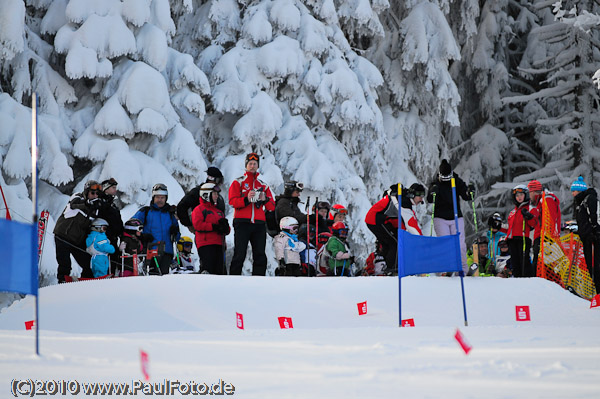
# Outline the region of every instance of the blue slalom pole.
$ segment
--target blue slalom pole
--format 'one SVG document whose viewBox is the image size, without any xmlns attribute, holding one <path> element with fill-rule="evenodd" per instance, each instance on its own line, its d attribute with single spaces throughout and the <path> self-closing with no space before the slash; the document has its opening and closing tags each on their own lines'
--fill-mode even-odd
<svg viewBox="0 0 600 399">
<path fill-rule="evenodd" d="M 456 246 L 457 248 L 457 258 L 456 260 L 458 265 L 460 265 L 461 269 L 459 273 L 461 284 L 462 295 L 464 316 L 464 322 L 465 326 L 468 326 L 468 321 L 467 317 L 465 295 L 463 278 L 464 276 L 464 271 L 462 270 L 462 266 L 460 246 L 460 234 L 458 222 L 458 212 L 456 190 L 455 183 L 455 179 L 456 178 L 452 177 L 451 182 L 453 202 L 454 217 L 455 221 L 455 226 L 457 234 Z"/>
<path fill-rule="evenodd" d="M 401 215 L 402 193 L 402 188 L 401 184 L 398 184 L 398 194 L 397 198 L 398 202 L 398 222 L 399 224 L 397 232 L 397 259 L 398 281 L 398 289 L 399 311 L 399 327 L 402 327 L 402 316 L 401 293 L 401 280 L 404 268 L 403 249 L 403 244 L 400 238 L 401 233 L 400 232 Z"/>
<path fill-rule="evenodd" d="M 32 252 L 31 256 L 32 267 L 34 275 L 32 279 L 35 285 L 35 347 L 36 355 L 40 357 L 39 348 L 39 264 L 42 260 L 38 258 L 38 251 L 33 250 L 38 247 L 38 198 L 37 185 L 38 181 L 37 166 L 37 149 L 38 145 L 37 138 L 37 95 L 34 91 L 32 94 L 32 129 L 31 144 L 32 166 L 32 196 L 33 210 L 32 242 Z"/>
</svg>

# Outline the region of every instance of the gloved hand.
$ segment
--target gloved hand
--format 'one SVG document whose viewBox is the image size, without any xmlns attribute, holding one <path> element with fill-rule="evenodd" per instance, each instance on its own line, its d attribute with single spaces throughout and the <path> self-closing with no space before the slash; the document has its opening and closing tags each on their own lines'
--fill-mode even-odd
<svg viewBox="0 0 600 399">
<path fill-rule="evenodd" d="M 125 250 L 126 246 L 126 242 L 122 241 L 119 246 L 119 251 L 123 252 Z"/>
<path fill-rule="evenodd" d="M 468 185 L 468 191 L 469 195 L 474 197 L 475 195 L 475 187 L 472 183 Z"/>
<path fill-rule="evenodd" d="M 230 228 L 228 220 L 226 218 L 223 218 L 219 219 L 218 223 L 221 229 L 222 234 L 228 234 L 230 230 Z"/>
<path fill-rule="evenodd" d="M 169 228 L 169 231 L 170 235 L 177 235 L 179 233 L 179 229 L 178 225 L 174 224 Z"/>
<path fill-rule="evenodd" d="M 148 242 L 149 243 L 150 243 L 154 241 L 154 236 L 150 233 L 143 233 L 141 236 L 141 240 L 143 244 L 144 242 L 144 247 L 146 247 Z"/>
<path fill-rule="evenodd" d="M 171 205 L 169 209 L 169 212 L 174 215 L 176 215 L 177 210 L 177 206 L 175 205 Z"/>
<path fill-rule="evenodd" d="M 437 184 L 433 184 L 430 190 L 431 195 L 432 194 L 436 194 L 436 196 L 439 192 L 439 186 Z"/>
<path fill-rule="evenodd" d="M 95 210 L 99 209 L 102 203 L 102 200 L 98 197 L 90 199 L 87 199 L 86 203 L 91 207 L 91 208 Z"/>
<path fill-rule="evenodd" d="M 501 223 L 493 218 L 493 216 L 490 216 L 487 222 L 489 227 L 494 228 L 499 230 L 501 227 Z"/>
<path fill-rule="evenodd" d="M 534 215 L 530 213 L 528 209 L 526 208 L 522 208 L 521 211 L 522 214 L 525 219 L 526 220 L 530 220 L 534 218 Z"/>
<path fill-rule="evenodd" d="M 213 231 L 219 234 L 223 234 L 222 229 L 220 224 L 216 223 L 211 225 L 213 226 L 212 227 Z"/>
<path fill-rule="evenodd" d="M 355 258 L 354 256 L 350 256 L 349 261 L 352 265 L 353 264 L 355 263 Z"/>
</svg>

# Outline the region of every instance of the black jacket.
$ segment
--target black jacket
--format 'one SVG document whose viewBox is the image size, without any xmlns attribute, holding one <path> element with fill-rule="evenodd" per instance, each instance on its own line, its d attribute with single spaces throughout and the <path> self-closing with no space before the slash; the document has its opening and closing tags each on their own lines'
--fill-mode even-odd
<svg viewBox="0 0 600 399">
<path fill-rule="evenodd" d="M 97 217 L 100 204 L 99 199 L 92 203 L 86 199 L 83 193 L 77 193 L 72 195 L 67 205 L 58 219 L 53 232 L 56 236 L 74 245 L 85 248 L 85 241 L 90 229 L 91 222 Z"/>
<path fill-rule="evenodd" d="M 106 234 L 112 244 L 116 245 L 117 241 L 117 237 L 123 233 L 123 224 L 120 212 L 116 205 L 114 203 L 114 197 L 102 193 L 100 196 L 101 200 L 101 204 L 98 213 L 98 217 L 106 220 L 109 225 Z"/>
<path fill-rule="evenodd" d="M 582 240 L 600 233 L 600 227 L 597 222 L 597 211 L 598 213 L 597 204 L 598 200 L 597 193 L 594 188 L 590 188 L 578 194 L 574 200 L 575 205 L 574 216 L 577 222 L 578 229 L 578 233 Z"/>
<path fill-rule="evenodd" d="M 454 220 L 454 213 L 452 193 L 451 181 L 440 181 L 436 178 L 429 186 L 427 201 L 429 203 L 433 203 L 433 195 L 432 190 L 436 185 L 438 189 L 435 199 L 434 212 L 434 217 L 438 217 L 447 220 Z M 452 173 L 455 179 L 457 197 L 460 196 L 463 200 L 468 201 L 471 199 L 467 185 L 456 173 Z M 458 217 L 462 217 L 460 203 L 457 204 Z"/>
<path fill-rule="evenodd" d="M 195 208 L 200 204 L 200 200 L 199 196 L 200 186 L 197 186 L 184 196 L 177 205 L 177 216 L 182 225 L 189 227 L 193 226 L 191 219 L 191 214 Z M 223 198 L 220 194 L 217 202 L 216 207 L 223 212 L 225 212 L 225 203 Z"/>
<path fill-rule="evenodd" d="M 293 217 L 301 224 L 306 223 L 307 217 L 299 208 L 298 205 L 300 201 L 300 197 L 282 196 L 284 195 L 276 197 L 276 204 L 275 213 L 278 226 L 280 221 L 284 217 L 289 216 Z"/>
</svg>

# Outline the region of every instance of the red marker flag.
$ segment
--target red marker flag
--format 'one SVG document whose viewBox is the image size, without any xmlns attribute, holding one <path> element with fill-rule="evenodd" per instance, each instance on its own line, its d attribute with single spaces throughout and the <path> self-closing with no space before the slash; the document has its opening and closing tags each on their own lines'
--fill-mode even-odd
<svg viewBox="0 0 600 399">
<path fill-rule="evenodd" d="M 35 325 L 35 320 L 30 320 L 32 321 L 27 321 L 25 322 L 25 326 L 26 330 L 32 330 Z"/>
<path fill-rule="evenodd" d="M 590 306 L 590 308 L 592 308 L 600 306 L 600 294 L 597 294 L 597 295 L 593 297 Z"/>
<path fill-rule="evenodd" d="M 529 306 L 516 306 L 516 320 L 519 321 L 530 321 L 530 313 Z"/>
<path fill-rule="evenodd" d="M 402 328 L 403 327 L 413 327 L 415 326 L 414 319 L 412 318 L 408 319 L 405 319 L 401 321 Z"/>
<path fill-rule="evenodd" d="M 472 348 L 472 346 L 467 342 L 465 338 L 462 334 L 458 328 L 454 336 L 457 341 L 467 356 L 468 354 Z"/>
<path fill-rule="evenodd" d="M 367 302 L 365 301 L 366 302 L 357 303 L 358 310 L 358 314 L 360 315 L 364 315 L 367 314 Z"/>
<path fill-rule="evenodd" d="M 278 317 L 279 324 L 281 329 L 291 329 L 293 328 L 292 319 L 291 317 Z"/>
<path fill-rule="evenodd" d="M 144 351 L 140 349 L 141 370 L 143 374 L 146 381 L 149 381 L 150 377 L 149 372 L 149 358 L 148 354 Z"/>
<path fill-rule="evenodd" d="M 243 315 L 239 313 L 236 312 L 236 325 L 238 329 L 244 329 Z"/>
</svg>

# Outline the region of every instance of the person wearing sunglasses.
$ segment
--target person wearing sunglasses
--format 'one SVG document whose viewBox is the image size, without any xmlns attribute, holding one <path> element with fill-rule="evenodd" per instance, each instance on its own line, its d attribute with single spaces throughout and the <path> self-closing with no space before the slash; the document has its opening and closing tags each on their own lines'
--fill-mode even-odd
<svg viewBox="0 0 600 399">
<path fill-rule="evenodd" d="M 181 224 L 188 228 L 191 233 L 195 233 L 195 231 L 191 217 L 193 211 L 200 203 L 200 192 L 201 186 L 205 183 L 213 183 L 220 189 L 224 181 L 224 178 L 221 172 L 217 167 L 211 166 L 206 170 L 207 176 L 205 182 L 200 184 L 191 190 L 181 199 L 177 205 L 177 215 Z M 219 192 L 216 206 L 221 212 L 225 212 L 225 202 L 221 194 Z"/>
<path fill-rule="evenodd" d="M 92 221 L 97 217 L 101 203 L 99 193 L 102 189 L 100 184 L 96 181 L 92 180 L 88 180 L 85 184 L 82 192 L 73 194 L 57 221 L 54 230 L 57 266 L 57 278 L 59 283 L 65 283 L 65 276 L 70 276 L 71 272 L 71 254 L 82 269 L 81 277 L 88 278 L 94 278 L 90 263 L 91 256 L 86 251 L 86 240 L 90 227 Z"/>
<path fill-rule="evenodd" d="M 291 181 L 284 184 L 284 191 L 282 195 L 276 197 L 276 203 L 275 216 L 278 227 L 281 220 L 285 217 L 291 217 L 299 221 L 306 223 L 306 215 L 300 210 L 298 206 L 300 202 L 300 195 L 304 187 L 303 183 L 295 181 Z"/>
<path fill-rule="evenodd" d="M 532 242 L 531 237 L 535 228 L 537 223 L 537 219 L 530 211 L 530 201 L 528 188 L 524 184 L 520 184 L 511 189 L 512 197 L 515 207 L 510 213 L 508 217 L 508 225 L 507 238 L 511 255 L 511 260 L 514 277 L 535 277 L 536 273 L 535 269 L 531 263 L 530 253 Z"/>
<path fill-rule="evenodd" d="M 230 267 L 230 275 L 241 275 L 249 242 L 252 246 L 253 262 L 252 275 L 266 275 L 267 259 L 265 252 L 266 240 L 266 216 L 265 211 L 275 211 L 274 197 L 268 185 L 258 178 L 259 156 L 255 153 L 248 153 L 245 158 L 245 174 L 232 182 L 229 189 L 229 203 L 234 209 L 234 218 L 233 222 L 234 232 L 234 252 Z"/>
</svg>

